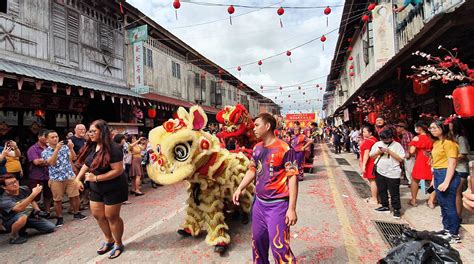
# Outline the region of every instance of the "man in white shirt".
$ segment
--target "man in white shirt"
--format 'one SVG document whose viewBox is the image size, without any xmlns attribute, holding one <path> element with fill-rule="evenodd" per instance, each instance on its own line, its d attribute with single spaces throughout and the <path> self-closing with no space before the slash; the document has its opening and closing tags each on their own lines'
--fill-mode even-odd
<svg viewBox="0 0 474 264">
<path fill-rule="evenodd" d="M 400 164 L 405 156 L 405 152 L 401 144 L 393 140 L 393 130 L 387 129 L 380 132 L 380 141 L 374 144 L 370 152 L 370 157 L 375 160 L 375 164 L 374 169 L 376 173 L 376 181 L 378 192 L 382 206 L 374 210 L 383 213 L 390 213 L 388 194 L 390 191 L 390 200 L 393 210 L 393 217 L 397 219 L 400 218 L 400 211 L 401 207 L 400 196 L 400 191 L 399 189 L 400 185 L 401 169 Z"/>
</svg>

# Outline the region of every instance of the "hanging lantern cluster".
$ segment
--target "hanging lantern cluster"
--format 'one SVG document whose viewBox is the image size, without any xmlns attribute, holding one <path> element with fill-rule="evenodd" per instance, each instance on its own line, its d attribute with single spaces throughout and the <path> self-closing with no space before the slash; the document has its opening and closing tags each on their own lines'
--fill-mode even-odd
<svg viewBox="0 0 474 264">
<path fill-rule="evenodd" d="M 362 14 L 361 20 L 365 23 L 369 21 L 371 17 L 371 12 L 375 9 L 376 5 L 376 3 L 370 3 L 367 8 L 368 13 L 363 15 Z"/>
</svg>

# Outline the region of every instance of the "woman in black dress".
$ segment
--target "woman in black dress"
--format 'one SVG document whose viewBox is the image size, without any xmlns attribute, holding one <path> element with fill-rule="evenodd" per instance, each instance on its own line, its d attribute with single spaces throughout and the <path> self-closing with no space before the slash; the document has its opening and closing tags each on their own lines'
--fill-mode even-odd
<svg viewBox="0 0 474 264">
<path fill-rule="evenodd" d="M 119 256 L 124 250 L 124 246 L 122 242 L 124 227 L 123 221 L 120 216 L 120 211 L 122 203 L 128 199 L 128 188 L 126 179 L 123 170 L 123 152 L 121 147 L 112 141 L 110 130 L 107 124 L 104 120 L 97 120 L 92 123 L 88 132 L 89 138 L 86 144 L 79 155 L 77 162 L 80 164 L 84 164 L 76 178 L 77 183 L 80 189 L 83 189 L 82 178 L 89 182 L 91 191 L 90 198 L 90 207 L 92 214 L 96 219 L 105 237 L 105 241 L 97 251 L 100 255 L 104 254 L 111 250 L 109 258 L 113 259 Z"/>
</svg>

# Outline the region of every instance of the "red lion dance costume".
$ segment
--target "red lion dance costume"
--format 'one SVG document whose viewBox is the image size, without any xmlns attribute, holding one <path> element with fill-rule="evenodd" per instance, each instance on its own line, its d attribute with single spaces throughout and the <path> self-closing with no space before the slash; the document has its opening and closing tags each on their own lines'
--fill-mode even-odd
<svg viewBox="0 0 474 264">
<path fill-rule="evenodd" d="M 245 107 L 240 104 L 235 105 L 237 106 L 227 106 L 217 114 L 216 118 L 219 123 L 223 124 L 222 131 L 217 134 L 217 137 L 221 139 L 225 143 L 233 137 L 236 141 L 236 149 L 230 152 L 243 152 L 246 156 L 251 155 L 252 150 L 255 145 L 258 141 L 253 131 L 254 127 L 254 123 L 249 113 Z"/>
</svg>

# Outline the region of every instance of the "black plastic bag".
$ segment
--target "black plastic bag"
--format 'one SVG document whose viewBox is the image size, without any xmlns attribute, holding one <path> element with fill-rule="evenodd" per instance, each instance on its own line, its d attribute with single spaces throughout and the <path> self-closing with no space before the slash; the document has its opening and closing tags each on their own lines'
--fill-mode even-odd
<svg viewBox="0 0 474 264">
<path fill-rule="evenodd" d="M 441 237 L 439 232 L 419 231 L 407 228 L 404 228 L 401 236 L 392 241 L 399 245 L 390 250 L 385 257 L 377 262 L 381 264 L 390 263 L 436 263 L 434 264 L 443 263 L 453 263 L 462 264 L 462 261 L 459 252 L 451 247 L 448 241 Z"/>
</svg>

